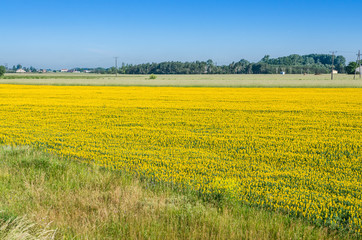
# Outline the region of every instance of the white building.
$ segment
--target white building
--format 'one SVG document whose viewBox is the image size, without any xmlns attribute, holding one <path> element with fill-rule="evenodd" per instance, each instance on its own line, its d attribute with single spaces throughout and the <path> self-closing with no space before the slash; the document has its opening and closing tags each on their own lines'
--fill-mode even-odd
<svg viewBox="0 0 362 240">
<path fill-rule="evenodd" d="M 68 69 L 61 69 L 60 72 L 68 72 Z"/>
<path fill-rule="evenodd" d="M 26 73 L 26 71 L 22 69 L 18 69 L 17 71 L 16 69 L 16 73 Z"/>
</svg>

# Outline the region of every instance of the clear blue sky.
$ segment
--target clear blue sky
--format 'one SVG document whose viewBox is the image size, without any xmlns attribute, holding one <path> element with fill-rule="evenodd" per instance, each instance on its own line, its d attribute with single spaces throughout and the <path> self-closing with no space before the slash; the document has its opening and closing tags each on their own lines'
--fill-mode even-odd
<svg viewBox="0 0 362 240">
<path fill-rule="evenodd" d="M 218 64 L 226 64 L 243 58 L 252 61 L 258 61 L 266 54 L 276 57 L 292 54 L 327 53 L 332 50 L 337 50 L 339 55 L 344 55 L 348 61 L 355 60 L 355 54 L 362 46 L 362 33 L 361 24 L 362 0 L 329 1 L 295 0 L 278 0 L 274 1 L 264 0 L 255 1 L 231 0 L 218 1 L 212 0 L 155 0 L 151 1 L 93 0 L 65 0 L 59 1 L 51 0 L 15 1 L 5 0 L 0 2 L 0 18 L 2 25 L 0 35 L 0 64 L 7 63 L 11 66 L 19 63 L 29 67 L 60 69 L 60 68 L 110 66 L 114 63 L 113 56 L 118 56 L 121 62 L 136 64 L 136 63 L 170 61 L 189 61 L 213 59 Z"/>
</svg>

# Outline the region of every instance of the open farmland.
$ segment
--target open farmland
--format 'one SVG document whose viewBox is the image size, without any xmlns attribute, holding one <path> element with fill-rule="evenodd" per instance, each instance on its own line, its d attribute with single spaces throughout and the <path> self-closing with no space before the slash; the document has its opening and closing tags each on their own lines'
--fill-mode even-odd
<svg viewBox="0 0 362 240">
<path fill-rule="evenodd" d="M 269 74 L 265 75 L 261 74 L 243 74 L 221 75 L 223 74 L 213 75 L 208 74 L 200 75 L 157 75 L 156 79 L 149 79 L 149 75 L 119 75 L 117 76 L 105 74 L 85 74 L 63 73 L 49 73 L 45 74 L 7 74 L 2 80 L 0 77 L 0 84 L 20 84 L 43 85 L 47 85 L 104 86 L 173 86 L 196 87 L 338 87 L 342 88 L 355 87 L 362 87 L 362 81 L 358 77 L 353 81 L 353 75 L 340 74 L 334 76 L 334 80 L 330 80 L 330 74 L 318 75 L 303 75 L 295 74 L 289 75 Z"/>
<path fill-rule="evenodd" d="M 362 89 L 356 88 L 333 89 L 284 88 L 222 88 L 120 87 L 49 86 L 0 85 L 0 142 L 4 144 L 37 146 L 63 156 L 77 159 L 113 169 L 125 171 L 160 182 L 197 192 L 210 199 L 233 198 L 244 204 L 282 211 L 294 216 L 300 216 L 320 225 L 325 225 L 335 229 L 345 229 L 361 233 L 362 227 L 362 163 L 361 159 L 362 131 Z"/>
</svg>

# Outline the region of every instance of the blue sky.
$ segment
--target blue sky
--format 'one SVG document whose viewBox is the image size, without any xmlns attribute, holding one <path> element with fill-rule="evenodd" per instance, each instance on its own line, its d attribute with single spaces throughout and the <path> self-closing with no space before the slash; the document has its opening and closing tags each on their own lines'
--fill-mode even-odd
<svg viewBox="0 0 362 240">
<path fill-rule="evenodd" d="M 335 49 L 339 55 L 344 55 L 348 61 L 355 60 L 355 54 L 362 46 L 362 34 L 359 15 L 362 8 L 362 0 L 328 1 L 295 0 L 259 1 L 237 1 L 231 0 L 217 1 L 165 0 L 143 1 L 87 0 L 64 0 L 60 1 L 48 0 L 18 1 L 2 0 L 0 4 L 0 20 L 2 24 L 0 36 L 0 64 L 7 63 L 11 66 L 19 63 L 25 66 L 56 69 L 60 68 L 110 66 L 115 62 L 112 57 L 119 56 L 119 62 L 135 63 L 170 61 L 189 61 L 213 59 L 218 64 L 226 64 L 243 58 L 252 61 L 258 61 L 266 54 L 276 57 L 292 54 L 327 53 Z"/>
</svg>

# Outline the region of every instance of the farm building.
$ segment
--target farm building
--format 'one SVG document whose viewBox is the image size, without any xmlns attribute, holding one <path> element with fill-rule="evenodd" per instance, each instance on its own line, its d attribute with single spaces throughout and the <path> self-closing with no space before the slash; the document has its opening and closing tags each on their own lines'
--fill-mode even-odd
<svg viewBox="0 0 362 240">
<path fill-rule="evenodd" d="M 362 73 L 362 67 L 358 67 L 357 69 L 356 67 L 356 72 L 358 73 Z"/>
<path fill-rule="evenodd" d="M 16 69 L 16 73 L 25 73 L 26 71 L 22 69 L 18 69 L 17 71 Z"/>
<path fill-rule="evenodd" d="M 60 72 L 68 72 L 68 69 L 61 69 Z"/>
</svg>

